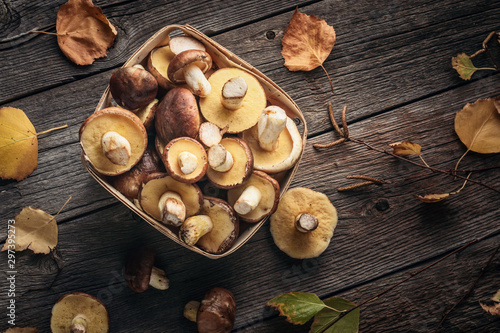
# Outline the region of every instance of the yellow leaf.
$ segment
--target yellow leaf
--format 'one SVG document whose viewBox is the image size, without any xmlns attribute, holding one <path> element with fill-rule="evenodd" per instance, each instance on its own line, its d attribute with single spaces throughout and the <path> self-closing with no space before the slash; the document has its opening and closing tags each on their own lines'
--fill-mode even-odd
<svg viewBox="0 0 500 333">
<path fill-rule="evenodd" d="M 55 217 L 39 209 L 32 207 L 24 207 L 20 214 L 15 217 L 14 232 L 15 230 L 15 251 L 22 251 L 26 249 L 30 249 L 35 253 L 43 253 L 48 254 L 52 249 L 56 247 L 58 240 L 58 231 L 57 224 Z M 7 239 L 1 251 L 9 250 L 9 239 Z"/>
<path fill-rule="evenodd" d="M 37 135 L 34 127 L 23 111 L 19 109 L 10 107 L 2 107 L 0 110 L 0 177 L 4 179 L 15 179 L 18 181 L 24 179 L 32 173 L 37 166 L 38 148 L 38 144 Z"/>
<path fill-rule="evenodd" d="M 460 77 L 464 80 L 470 80 L 472 75 L 479 69 L 473 65 L 472 61 L 468 55 L 464 53 L 459 53 L 456 57 L 452 57 L 452 64 L 453 68 L 457 71 Z"/>
<path fill-rule="evenodd" d="M 393 149 L 393 153 L 396 155 L 402 156 L 407 155 L 420 155 L 421 153 L 421 146 L 418 144 L 414 143 L 410 141 L 402 141 L 404 142 L 399 142 L 390 144 L 390 145 Z"/>
<path fill-rule="evenodd" d="M 415 195 L 415 199 L 416 198 L 423 202 L 428 203 L 433 203 L 441 201 L 447 198 L 452 194 L 450 193 L 446 193 L 442 194 L 427 194 L 423 196 L 419 195 Z"/>
<path fill-rule="evenodd" d="M 106 56 L 108 48 L 113 45 L 117 33 L 116 29 L 107 19 L 102 12 L 101 8 L 94 6 L 91 0 L 70 0 L 65 4 L 60 7 L 57 16 L 56 26 L 58 43 L 60 48 L 63 52 L 70 60 L 79 65 L 88 65 L 93 63 L 95 59 Z"/>
<path fill-rule="evenodd" d="M 488 99 L 480 99 L 471 104 L 469 103 L 455 116 L 455 131 L 461 140 L 469 150 L 480 153 L 496 153 L 500 152 L 500 115 L 495 106 L 495 101 L 492 97 Z"/>
<path fill-rule="evenodd" d="M 320 19 L 313 15 L 309 16 L 300 12 L 296 9 L 282 39 L 282 55 L 285 60 L 285 66 L 292 71 L 309 71 L 321 65 L 326 59 L 330 53 L 336 41 L 336 36 L 334 28 L 328 25 L 324 20 Z"/>
</svg>

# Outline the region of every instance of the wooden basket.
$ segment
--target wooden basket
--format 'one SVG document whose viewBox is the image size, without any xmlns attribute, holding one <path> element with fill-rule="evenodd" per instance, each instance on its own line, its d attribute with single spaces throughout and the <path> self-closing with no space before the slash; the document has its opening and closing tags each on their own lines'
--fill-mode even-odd
<svg viewBox="0 0 500 333">
<path fill-rule="evenodd" d="M 167 45 L 170 39 L 170 34 L 177 29 L 181 31 L 186 35 L 196 38 L 204 44 L 211 55 L 215 63 L 219 68 L 230 67 L 236 67 L 252 74 L 259 80 L 266 93 L 267 100 L 273 104 L 281 106 L 292 119 L 298 118 L 303 125 L 302 137 L 303 145 L 301 153 L 301 157 L 306 143 L 307 129 L 305 120 L 299 108 L 293 100 L 276 84 L 259 71 L 243 60 L 196 29 L 188 25 L 170 25 L 161 29 L 145 42 L 125 63 L 123 67 L 132 66 L 139 63 L 146 67 L 147 58 L 151 50 L 160 46 Z M 86 170 L 91 174 L 93 178 L 115 197 L 152 226 L 177 243 L 195 252 L 212 259 L 222 258 L 234 252 L 247 242 L 265 222 L 267 218 L 252 224 L 240 222 L 240 233 L 231 248 L 225 252 L 217 255 L 206 252 L 196 246 L 189 246 L 182 242 L 174 231 L 148 215 L 108 183 L 89 163 L 89 159 L 82 150 L 81 159 Z M 279 181 L 281 196 L 287 190 L 296 172 L 300 159 L 293 168 L 287 171 Z M 108 85 L 96 107 L 95 111 L 111 106 L 112 97 Z"/>
</svg>

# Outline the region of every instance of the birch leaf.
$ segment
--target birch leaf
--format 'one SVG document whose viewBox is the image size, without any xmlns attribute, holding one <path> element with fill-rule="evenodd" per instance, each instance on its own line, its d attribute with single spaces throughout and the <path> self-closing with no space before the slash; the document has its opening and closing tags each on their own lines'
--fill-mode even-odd
<svg viewBox="0 0 500 333">
<path fill-rule="evenodd" d="M 491 299 L 494 302 L 482 303 L 484 302 L 479 302 L 482 308 L 488 313 L 495 316 L 500 316 L 500 288 L 497 292 Z"/>
<path fill-rule="evenodd" d="M 500 115 L 497 110 L 494 97 L 487 99 L 480 99 L 471 104 L 469 103 L 455 116 L 455 131 L 461 140 L 469 150 L 480 153 L 496 153 L 500 152 Z"/>
<path fill-rule="evenodd" d="M 338 319 L 342 312 L 350 309 L 356 306 L 355 304 L 345 299 L 338 297 L 332 297 L 324 301 L 325 304 L 330 307 L 341 311 L 339 312 L 335 311 L 329 308 L 325 308 L 316 314 L 311 328 L 310 333 L 316 333 L 320 332 L 332 322 Z M 358 307 L 345 315 L 328 329 L 324 333 L 356 333 L 359 329 L 359 320 L 360 312 Z"/>
<path fill-rule="evenodd" d="M 402 141 L 404 142 L 399 142 L 390 144 L 390 147 L 393 148 L 393 153 L 396 155 L 402 156 L 409 155 L 415 155 L 419 156 L 421 153 L 421 146 L 418 144 L 414 143 L 410 141 Z"/>
<path fill-rule="evenodd" d="M 322 65 L 330 53 L 336 41 L 336 36 L 334 28 L 328 25 L 324 20 L 320 19 L 314 15 L 309 16 L 300 12 L 296 9 L 282 39 L 282 55 L 285 60 L 285 66 L 291 71 L 309 71 L 317 67 Z"/>
<path fill-rule="evenodd" d="M 19 327 L 15 326 L 17 327 L 12 327 L 7 329 L 5 332 L 6 333 L 37 333 L 39 332 L 37 328 L 29 327 Z"/>
<path fill-rule="evenodd" d="M 269 306 L 273 306 L 279 311 L 281 315 L 286 317 L 287 321 L 296 324 L 304 324 L 325 307 L 325 305 L 316 294 L 312 293 L 298 292 L 292 292 L 283 294 L 272 299 L 266 304 Z"/>
<path fill-rule="evenodd" d="M 416 198 L 423 202 L 428 203 L 433 203 L 441 201 L 447 198 L 452 194 L 450 193 L 446 193 L 442 194 L 426 194 L 423 196 L 419 195 L 415 195 L 415 199 Z"/>
<path fill-rule="evenodd" d="M 456 57 L 452 57 L 452 64 L 453 68 L 457 71 L 460 77 L 464 80 L 470 80 L 472 76 L 478 69 L 473 65 L 472 61 L 468 55 L 464 53 L 459 53 Z"/>
</svg>

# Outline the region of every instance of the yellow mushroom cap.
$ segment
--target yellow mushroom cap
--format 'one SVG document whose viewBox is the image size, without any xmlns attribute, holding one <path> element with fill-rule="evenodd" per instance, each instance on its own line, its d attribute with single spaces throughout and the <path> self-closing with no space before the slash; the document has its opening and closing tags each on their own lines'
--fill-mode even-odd
<svg viewBox="0 0 500 333">
<path fill-rule="evenodd" d="M 307 188 L 295 188 L 286 192 L 282 197 L 278 205 L 276 212 L 271 216 L 270 223 L 270 228 L 275 244 L 284 252 L 293 258 L 300 259 L 304 259 L 317 257 L 325 251 L 329 244 L 338 220 L 336 209 L 325 194 L 317 192 Z M 296 217 L 303 213 L 308 213 L 318 218 L 318 226 L 315 230 L 305 233 L 298 231 L 296 227 Z"/>
</svg>

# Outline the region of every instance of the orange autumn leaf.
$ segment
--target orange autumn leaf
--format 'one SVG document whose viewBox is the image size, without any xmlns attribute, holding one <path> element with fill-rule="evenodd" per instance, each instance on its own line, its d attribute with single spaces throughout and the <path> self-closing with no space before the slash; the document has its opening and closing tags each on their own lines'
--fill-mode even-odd
<svg viewBox="0 0 500 333">
<path fill-rule="evenodd" d="M 58 44 L 63 53 L 73 62 L 79 65 L 88 65 L 93 63 L 95 59 L 106 56 L 108 47 L 112 46 L 117 33 L 116 29 L 103 14 L 101 8 L 94 6 L 91 0 L 70 0 L 60 7 L 57 16 L 56 27 Z"/>
<path fill-rule="evenodd" d="M 421 146 L 418 144 L 414 143 L 410 141 L 402 141 L 404 142 L 399 142 L 390 144 L 390 147 L 393 148 L 393 153 L 396 155 L 402 156 L 407 155 L 417 155 L 417 156 L 421 154 Z"/>
<path fill-rule="evenodd" d="M 309 71 L 317 67 L 322 65 L 330 53 L 336 41 L 336 36 L 334 28 L 330 26 L 323 20 L 318 18 L 314 15 L 309 16 L 300 12 L 296 9 L 282 39 L 282 55 L 285 60 L 285 66 L 292 71 Z"/>
<path fill-rule="evenodd" d="M 442 194 L 426 194 L 422 196 L 420 195 L 415 195 L 413 196 L 423 202 L 428 203 L 433 203 L 441 201 L 449 197 L 449 196 L 454 193 L 446 193 Z"/>
</svg>

